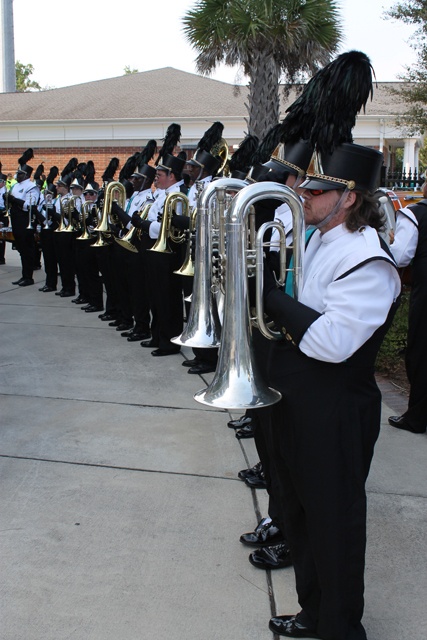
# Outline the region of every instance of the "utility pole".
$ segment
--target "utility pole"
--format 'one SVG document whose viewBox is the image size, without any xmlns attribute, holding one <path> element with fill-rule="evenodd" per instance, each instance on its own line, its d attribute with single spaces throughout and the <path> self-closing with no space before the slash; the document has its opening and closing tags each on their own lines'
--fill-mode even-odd
<svg viewBox="0 0 427 640">
<path fill-rule="evenodd" d="M 0 93 L 15 92 L 16 88 L 15 56 L 14 47 L 14 35 L 13 12 L 13 0 L 0 0 L 0 89 Z"/>
</svg>

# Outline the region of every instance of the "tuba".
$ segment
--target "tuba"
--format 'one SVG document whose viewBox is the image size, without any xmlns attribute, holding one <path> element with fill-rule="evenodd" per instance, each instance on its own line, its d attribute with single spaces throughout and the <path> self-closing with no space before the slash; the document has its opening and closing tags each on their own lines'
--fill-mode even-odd
<svg viewBox="0 0 427 640">
<path fill-rule="evenodd" d="M 221 326 L 216 301 L 212 289 L 212 203 L 218 191 L 223 188 L 234 191 L 238 191 L 247 184 L 243 180 L 228 178 L 222 178 L 209 183 L 199 195 L 197 206 L 198 213 L 197 220 L 195 259 L 195 269 L 192 300 L 189 315 L 186 327 L 181 335 L 171 340 L 175 344 L 186 346 L 205 348 L 214 348 L 220 345 Z"/>
<path fill-rule="evenodd" d="M 141 234 L 141 230 L 131 225 L 130 229 L 122 238 L 114 237 L 114 240 L 124 248 L 137 254 L 138 250 L 135 244 L 136 239 L 140 238 Z M 137 212 L 141 219 L 142 220 L 146 220 L 148 216 L 149 211 L 153 203 L 154 202 L 148 202 L 141 210 Z"/>
<path fill-rule="evenodd" d="M 173 192 L 167 195 L 163 208 L 163 212 L 159 234 L 154 246 L 148 250 L 163 253 L 172 253 L 172 251 L 169 247 L 168 243 L 169 239 L 176 243 L 180 243 L 184 242 L 186 235 L 180 231 L 174 229 L 171 223 L 173 214 L 176 210 L 176 206 L 178 202 L 182 202 L 183 208 L 182 215 L 188 216 L 189 206 L 189 200 L 182 192 Z"/>
<path fill-rule="evenodd" d="M 258 201 L 267 198 L 274 198 L 289 205 L 292 214 L 294 234 L 294 290 L 296 297 L 302 284 L 303 264 L 303 252 L 305 237 L 304 215 L 301 201 L 290 188 L 277 183 L 255 183 L 244 188 L 235 196 L 228 211 L 226 227 L 227 257 L 224 323 L 217 367 L 212 383 L 194 396 L 196 401 L 209 406 L 236 410 L 265 407 L 280 401 L 281 393 L 267 386 L 260 376 L 254 357 L 251 334 L 251 324 L 249 316 L 249 308 L 246 247 L 247 241 L 245 230 L 250 208 Z M 262 271 L 258 275 L 258 298 L 262 298 Z M 258 312 L 263 315 L 262 305 L 257 304 Z M 257 233 L 261 235 L 265 230 L 262 226 Z M 261 240 L 257 238 L 258 246 Z"/>
</svg>

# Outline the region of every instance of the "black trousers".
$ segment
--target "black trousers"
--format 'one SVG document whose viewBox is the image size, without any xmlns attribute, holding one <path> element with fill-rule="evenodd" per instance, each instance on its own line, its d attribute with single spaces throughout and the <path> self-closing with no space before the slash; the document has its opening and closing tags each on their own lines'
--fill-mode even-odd
<svg viewBox="0 0 427 640">
<path fill-rule="evenodd" d="M 152 313 L 151 333 L 153 342 L 162 350 L 179 349 L 177 345 L 170 342 L 171 338 L 181 335 L 183 328 L 183 305 L 181 276 L 172 273 L 181 266 L 181 259 L 179 254 L 147 251 L 146 255 L 148 268 L 147 273 L 149 292 L 150 306 Z"/>
<path fill-rule="evenodd" d="M 91 304 L 101 309 L 103 306 L 103 290 L 101 277 L 99 272 L 98 263 L 96 255 L 96 249 L 92 248 L 93 240 L 80 240 L 76 239 L 75 244 L 75 254 L 76 272 L 79 290 L 79 294 Z"/>
<path fill-rule="evenodd" d="M 107 314 L 117 317 L 119 312 L 118 309 L 118 297 L 116 285 L 113 273 L 114 266 L 113 255 L 113 246 L 107 246 L 105 247 L 91 247 L 91 251 L 94 252 L 98 267 L 98 269 L 101 274 L 101 280 L 105 288 L 106 296 L 105 310 Z"/>
<path fill-rule="evenodd" d="M 52 288 L 56 289 L 57 285 L 58 264 L 56 256 L 54 237 L 54 230 L 42 229 L 40 233 L 40 240 L 42 249 L 45 273 L 46 277 L 45 285 Z"/>
<path fill-rule="evenodd" d="M 405 420 L 417 430 L 421 431 L 425 430 L 427 423 L 427 330 L 427 276 L 423 274 L 427 270 L 427 266 L 415 274 L 416 280 L 412 288 L 409 305 L 408 324 L 407 347 L 405 361 L 407 374 L 410 385 L 410 392 L 407 410 L 404 414 Z"/>
<path fill-rule="evenodd" d="M 63 290 L 71 293 L 75 293 L 75 275 L 76 271 L 75 264 L 75 253 L 74 246 L 76 235 L 74 232 L 54 232 L 54 240 L 57 258 L 59 266 L 61 282 Z"/>
<path fill-rule="evenodd" d="M 22 277 L 26 279 L 33 279 L 33 274 L 35 258 L 35 245 L 34 230 L 27 230 L 19 225 L 14 228 L 13 220 L 12 222 L 13 233 L 15 238 L 14 243 L 20 255 L 22 268 Z"/>
<path fill-rule="evenodd" d="M 280 367 L 280 347 L 276 350 L 270 385 L 282 392 L 282 401 L 272 407 L 272 431 L 275 471 L 278 475 L 281 517 L 292 554 L 299 602 L 307 622 L 321 637 L 330 640 L 366 640 L 366 634 L 361 623 L 364 604 L 364 569 L 366 538 L 366 500 L 365 485 L 380 425 L 381 397 L 375 381 L 373 367 L 355 367 L 325 363 L 308 358 L 298 351 L 286 353 L 287 362 Z"/>
</svg>

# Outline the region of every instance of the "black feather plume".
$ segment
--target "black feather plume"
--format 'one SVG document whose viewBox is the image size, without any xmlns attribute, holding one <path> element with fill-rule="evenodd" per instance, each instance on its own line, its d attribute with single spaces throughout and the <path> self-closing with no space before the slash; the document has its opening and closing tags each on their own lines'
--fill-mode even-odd
<svg viewBox="0 0 427 640">
<path fill-rule="evenodd" d="M 57 166 L 52 166 L 54 167 L 51 167 L 48 175 L 46 179 L 47 184 L 53 184 L 55 180 L 59 174 L 59 170 Z"/>
<path fill-rule="evenodd" d="M 197 146 L 198 149 L 203 150 L 209 152 L 216 143 L 219 142 L 222 137 L 224 126 L 221 122 L 218 121 L 213 123 L 211 127 L 208 129 L 200 140 Z"/>
<path fill-rule="evenodd" d="M 187 153 L 185 151 L 181 151 L 177 156 L 180 160 L 182 160 L 186 161 L 187 159 Z"/>
<path fill-rule="evenodd" d="M 248 172 L 253 163 L 253 157 L 258 148 L 259 140 L 257 136 L 247 135 L 229 160 L 229 168 L 230 172 L 237 171 Z"/>
<path fill-rule="evenodd" d="M 40 180 L 42 177 L 44 173 L 44 168 L 43 164 L 39 164 L 34 174 L 34 181 Z"/>
<path fill-rule="evenodd" d="M 18 162 L 19 166 L 22 166 L 26 164 L 30 160 L 34 157 L 33 149 L 32 148 L 28 148 L 19 159 Z"/>
<path fill-rule="evenodd" d="M 162 158 L 169 154 L 173 155 L 174 147 L 179 143 L 181 135 L 181 126 L 173 122 L 168 128 L 165 136 L 163 140 L 163 144 L 161 149 L 160 149 L 158 157 L 155 163 L 156 167 L 158 165 Z"/>
<path fill-rule="evenodd" d="M 92 160 L 88 160 L 86 164 L 85 181 L 85 186 L 87 183 L 91 183 L 94 181 L 95 175 L 95 168 L 94 164 Z"/>
<path fill-rule="evenodd" d="M 301 139 L 309 139 L 317 151 L 331 153 L 336 146 L 344 142 L 353 142 L 352 131 L 355 124 L 357 114 L 365 107 L 368 100 L 373 94 L 373 88 L 372 81 L 373 69 L 369 59 L 364 53 L 357 51 L 350 51 L 339 56 L 313 76 L 306 86 L 303 92 L 287 110 L 287 114 L 282 123 L 281 142 L 295 142 Z"/>
<path fill-rule="evenodd" d="M 138 156 L 140 156 L 138 160 L 138 167 L 144 164 L 148 164 L 153 158 L 157 148 L 157 141 L 153 139 L 150 139 L 145 147 Z"/>
<path fill-rule="evenodd" d="M 277 124 L 270 129 L 265 136 L 261 142 L 258 148 L 253 157 L 252 165 L 258 164 L 262 164 L 268 161 L 276 148 L 280 142 L 282 130 L 282 124 Z"/>
<path fill-rule="evenodd" d="M 79 163 L 76 169 L 79 173 L 81 175 L 86 175 L 86 171 L 87 165 L 85 162 L 80 162 L 82 163 Z"/>
<path fill-rule="evenodd" d="M 138 161 L 140 156 L 142 152 L 136 152 L 131 156 L 127 159 L 121 170 L 119 174 L 119 181 L 122 182 L 125 180 L 128 180 L 135 171 L 135 170 L 138 165 Z"/>
<path fill-rule="evenodd" d="M 103 182 L 107 182 L 112 181 L 117 170 L 119 165 L 119 160 L 117 157 L 113 157 L 110 161 L 102 176 L 102 180 Z"/>
<path fill-rule="evenodd" d="M 78 163 L 78 159 L 74 157 L 69 160 L 69 161 L 62 171 L 60 176 L 64 176 L 69 174 L 73 172 L 77 167 Z"/>
</svg>

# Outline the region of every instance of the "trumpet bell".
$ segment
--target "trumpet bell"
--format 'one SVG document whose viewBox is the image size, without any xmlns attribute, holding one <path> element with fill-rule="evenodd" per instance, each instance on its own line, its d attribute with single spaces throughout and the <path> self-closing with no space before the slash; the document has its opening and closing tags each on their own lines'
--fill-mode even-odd
<svg viewBox="0 0 427 640">
<path fill-rule="evenodd" d="M 120 238 L 114 237 L 114 239 L 119 245 L 128 250 L 135 253 L 138 253 L 138 249 L 128 240 L 124 237 L 125 238 Z"/>
</svg>

